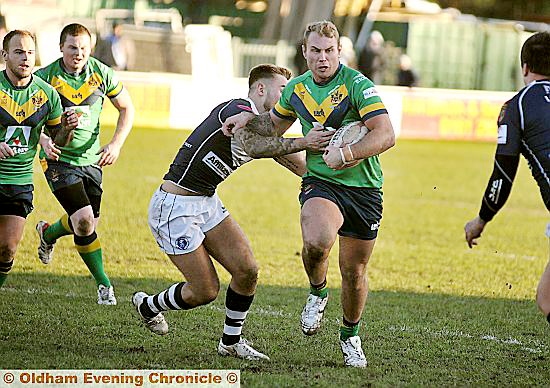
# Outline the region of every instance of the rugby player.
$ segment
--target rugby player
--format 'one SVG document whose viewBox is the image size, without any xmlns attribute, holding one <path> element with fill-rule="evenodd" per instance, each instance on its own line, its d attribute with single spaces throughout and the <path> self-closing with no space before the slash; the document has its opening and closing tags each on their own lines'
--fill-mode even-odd
<svg viewBox="0 0 550 388">
<path fill-rule="evenodd" d="M 70 143 L 61 149 L 58 160 L 53 160 L 41 152 L 40 156 L 46 178 L 51 190 L 66 213 L 56 222 L 51 225 L 42 220 L 35 226 L 41 240 L 38 249 L 38 258 L 47 265 L 52 259 L 54 245 L 58 238 L 72 234 L 77 251 L 95 279 L 97 290 L 97 303 L 103 305 L 116 305 L 116 299 L 113 287 L 104 270 L 102 249 L 96 230 L 100 215 L 100 207 L 102 196 L 102 168 L 116 162 L 126 138 L 131 130 L 134 116 L 134 108 L 129 93 L 118 80 L 113 70 L 91 56 L 91 34 L 85 26 L 78 24 L 69 24 L 63 28 L 60 37 L 60 49 L 63 56 L 46 67 L 38 70 L 35 74 L 53 86 L 58 92 L 65 111 L 76 111 L 78 118 L 78 126 Z M 109 143 L 101 146 L 99 135 L 100 129 L 99 120 L 104 100 L 106 96 L 118 111 L 119 115 L 114 135 Z"/>
<path fill-rule="evenodd" d="M 213 109 L 208 117 L 190 134 L 181 147 L 164 178 L 164 182 L 152 197 L 149 208 L 149 225 L 158 244 L 186 279 L 155 295 L 149 295 L 141 291 L 134 294 L 132 300 L 145 326 L 155 333 L 162 335 L 168 333 L 168 325 L 161 311 L 188 310 L 211 302 L 217 298 L 220 286 L 219 279 L 211 258 L 219 262 L 232 276 L 226 295 L 226 313 L 223 335 L 218 344 L 218 354 L 253 360 L 269 360 L 268 356 L 254 349 L 241 335 L 242 327 L 253 300 L 257 284 L 258 266 L 253 256 L 250 244 L 237 222 L 231 217 L 216 193 L 216 187 L 236 169 L 253 159 L 244 152 L 239 139 L 226 137 L 221 130 L 222 122 L 229 117 L 244 112 L 256 115 L 271 109 L 277 101 L 291 74 L 286 68 L 266 64 L 256 66 L 250 71 L 248 99 L 240 98 L 221 103 Z M 303 155 L 296 154 L 275 159 L 294 173 L 300 176 L 306 171 Z M 314 136 L 310 136 L 306 141 L 309 147 L 320 149 L 326 144 L 316 145 Z"/>
<path fill-rule="evenodd" d="M 539 187 L 544 204 L 550 211 L 550 32 L 541 32 L 533 35 L 526 40 L 521 50 L 520 58 L 525 86 L 510 100 L 503 105 L 498 120 L 498 136 L 493 171 L 484 193 L 479 214 L 465 225 L 465 238 L 470 248 L 477 244 L 477 240 L 481 235 L 487 223 L 491 221 L 508 199 L 517 170 L 521 154 L 529 164 L 532 175 Z M 536 299 L 538 307 L 550 323 L 550 260 L 538 284 Z M 546 228 L 546 235 L 550 238 L 550 222 Z"/>
<path fill-rule="evenodd" d="M 339 234 L 339 262 L 342 279 L 342 302 L 343 316 L 339 339 L 346 366 L 365 367 L 367 363 L 359 335 L 359 324 L 368 294 L 366 268 L 374 247 L 382 214 L 382 172 L 378 156 L 395 144 L 395 135 L 387 112 L 372 82 L 361 73 L 338 62 L 341 50 L 338 31 L 333 23 L 326 21 L 310 23 L 305 30 L 302 50 L 309 70 L 287 84 L 279 101 L 271 111 L 257 117 L 243 113 L 224 122 L 224 133 L 232 133 L 242 141 L 248 154 L 254 157 L 276 156 L 305 149 L 303 138 L 279 138 L 297 118 L 306 137 L 321 126 L 337 128 L 349 122 L 361 120 L 370 131 L 363 139 L 353 145 L 340 148 L 328 146 L 324 153 L 307 150 L 307 172 L 303 178 L 300 196 L 302 236 L 303 240 L 302 259 L 310 284 L 310 291 L 301 315 L 301 327 L 304 334 L 312 335 L 318 332 L 328 299 L 327 276 L 329 253 Z"/>
<path fill-rule="evenodd" d="M 0 243 L 0 288 L 5 281 L 12 267 L 17 247 L 22 237 L 26 218 L 33 208 L 33 169 L 32 165 L 43 128 L 51 137 L 45 135 L 43 146 L 50 157 L 55 158 L 57 149 L 51 141 L 52 137 L 60 145 L 64 145 L 69 139 L 78 119 L 74 113 L 63 115 L 60 98 L 52 87 L 39 78 L 32 75 L 32 71 L 35 65 L 35 43 L 33 35 L 28 31 L 14 30 L 5 35 L 3 42 L 2 56 L 6 64 L 6 69 L 0 73 Z"/>
</svg>

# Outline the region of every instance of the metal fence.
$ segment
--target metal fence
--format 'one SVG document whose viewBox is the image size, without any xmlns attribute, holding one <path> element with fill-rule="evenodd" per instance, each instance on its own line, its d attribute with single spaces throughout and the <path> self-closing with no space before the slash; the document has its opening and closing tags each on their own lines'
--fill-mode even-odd
<svg viewBox="0 0 550 388">
<path fill-rule="evenodd" d="M 289 68 L 294 68 L 294 58 L 296 51 L 295 46 L 289 44 L 285 41 L 281 40 L 273 45 L 266 44 L 246 43 L 240 38 L 234 37 L 232 40 L 234 76 L 239 77 L 247 77 L 251 68 L 257 65 L 265 63 L 270 63 Z"/>
</svg>

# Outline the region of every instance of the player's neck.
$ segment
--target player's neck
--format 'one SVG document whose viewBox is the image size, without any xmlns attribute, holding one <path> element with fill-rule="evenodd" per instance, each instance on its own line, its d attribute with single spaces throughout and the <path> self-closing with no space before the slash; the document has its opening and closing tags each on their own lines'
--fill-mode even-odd
<svg viewBox="0 0 550 388">
<path fill-rule="evenodd" d="M 12 85 L 19 88 L 20 87 L 24 87 L 28 85 L 31 81 L 32 77 L 32 75 L 26 76 L 28 77 L 21 78 L 12 73 L 7 67 L 5 72 L 8 79 Z"/>
</svg>

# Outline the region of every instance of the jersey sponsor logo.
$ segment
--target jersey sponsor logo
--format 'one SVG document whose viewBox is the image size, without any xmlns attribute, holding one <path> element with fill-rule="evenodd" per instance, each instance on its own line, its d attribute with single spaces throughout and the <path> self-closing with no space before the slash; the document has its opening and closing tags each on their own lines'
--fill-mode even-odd
<svg viewBox="0 0 550 388">
<path fill-rule="evenodd" d="M 237 108 L 241 109 L 245 111 L 252 112 L 252 108 L 248 106 L 240 104 L 237 104 Z"/>
<path fill-rule="evenodd" d="M 31 126 L 8 126 L 6 130 L 6 134 L 5 141 L 13 150 L 17 154 L 21 154 L 27 152 L 29 149 L 29 142 L 31 130 Z"/>
<path fill-rule="evenodd" d="M 378 92 L 377 92 L 376 88 L 372 87 L 371 87 L 364 90 L 363 91 L 363 95 L 365 99 L 371 98 L 372 97 L 379 96 Z"/>
<path fill-rule="evenodd" d="M 190 149 L 194 146 L 193 145 L 187 142 L 184 142 L 184 146 L 189 149 Z"/>
<path fill-rule="evenodd" d="M 497 145 L 498 144 L 506 144 L 507 142 L 507 125 L 505 124 L 503 124 L 498 127 Z"/>
<path fill-rule="evenodd" d="M 550 86 L 548 86 L 544 85 L 545 94 L 544 98 L 546 102 L 550 103 Z"/>
<path fill-rule="evenodd" d="M 356 85 L 357 84 L 367 79 L 367 77 L 362 74 L 357 74 L 357 75 L 353 77 L 353 81 Z"/>
<path fill-rule="evenodd" d="M 222 159 L 217 156 L 214 152 L 210 151 L 202 160 L 218 175 L 222 178 L 225 179 L 233 172 L 232 168 L 227 165 Z"/>
<path fill-rule="evenodd" d="M 318 110 L 314 110 L 313 115 L 316 117 L 325 117 L 325 113 L 323 109 L 322 108 Z"/>
<path fill-rule="evenodd" d="M 373 231 L 378 230 L 380 226 L 380 222 L 376 221 L 378 222 L 376 222 L 370 225 L 370 230 Z"/>
</svg>

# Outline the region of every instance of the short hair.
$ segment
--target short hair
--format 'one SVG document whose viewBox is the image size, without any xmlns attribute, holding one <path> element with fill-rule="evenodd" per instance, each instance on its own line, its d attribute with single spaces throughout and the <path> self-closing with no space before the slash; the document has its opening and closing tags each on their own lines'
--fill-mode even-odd
<svg viewBox="0 0 550 388">
<path fill-rule="evenodd" d="M 286 68 L 270 64 L 260 64 L 251 69 L 250 71 L 248 80 L 249 88 L 257 81 L 264 78 L 272 78 L 276 75 L 280 75 L 284 76 L 288 80 L 291 76 L 291 71 Z"/>
<path fill-rule="evenodd" d="M 14 36 L 25 36 L 30 37 L 35 43 L 35 38 L 33 34 L 30 32 L 26 30 L 12 30 L 5 35 L 3 39 L 3 47 L 2 47 L 5 52 L 9 51 L 9 44 L 11 40 Z"/>
<path fill-rule="evenodd" d="M 521 51 L 521 61 L 522 67 L 525 63 L 529 68 L 530 72 L 546 76 L 550 76 L 550 32 L 539 32 L 528 38 L 523 45 Z"/>
<path fill-rule="evenodd" d="M 60 35 L 60 45 L 64 44 L 67 37 L 67 36 L 71 36 L 88 35 L 91 39 L 91 34 L 89 30 L 84 26 L 75 22 L 64 27 Z"/>
<path fill-rule="evenodd" d="M 322 21 L 314 22 L 308 24 L 305 29 L 304 34 L 302 45 L 307 46 L 307 40 L 309 36 L 312 32 L 315 32 L 321 36 L 331 38 L 336 38 L 339 45 L 340 39 L 339 33 L 336 27 L 332 22 L 325 20 Z"/>
</svg>

